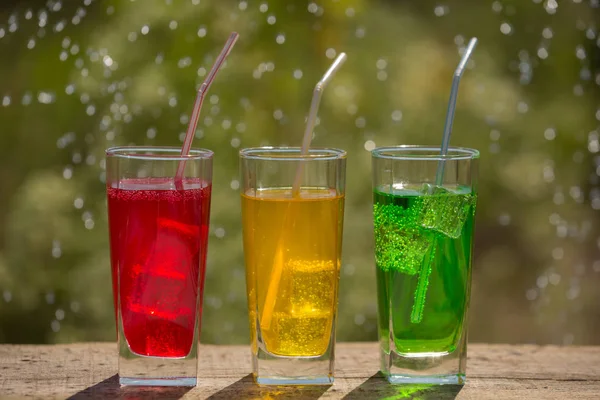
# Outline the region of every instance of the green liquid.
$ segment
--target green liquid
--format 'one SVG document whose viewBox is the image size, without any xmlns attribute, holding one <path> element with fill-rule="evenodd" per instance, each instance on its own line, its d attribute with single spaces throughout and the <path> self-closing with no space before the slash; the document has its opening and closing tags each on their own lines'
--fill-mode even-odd
<svg viewBox="0 0 600 400">
<path fill-rule="evenodd" d="M 469 296 L 473 231 L 476 196 L 467 188 L 458 188 L 452 191 L 424 186 L 420 188 L 394 190 L 390 194 L 388 186 L 374 191 L 374 212 L 375 246 L 379 314 L 378 319 L 380 342 L 385 352 L 390 353 L 390 343 L 393 339 L 395 353 L 453 352 L 460 343 Z"/>
</svg>

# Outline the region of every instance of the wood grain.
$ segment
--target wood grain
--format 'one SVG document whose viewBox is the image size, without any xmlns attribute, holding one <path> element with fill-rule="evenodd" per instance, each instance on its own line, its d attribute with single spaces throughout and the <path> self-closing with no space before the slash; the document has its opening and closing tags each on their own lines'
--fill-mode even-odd
<svg viewBox="0 0 600 400">
<path fill-rule="evenodd" d="M 600 347 L 564 347 L 554 346 L 473 344 L 469 346 L 467 371 L 468 381 L 465 386 L 445 386 L 435 387 L 390 385 L 378 373 L 378 352 L 376 343 L 341 343 L 336 346 L 336 381 L 332 387 L 257 387 L 250 376 L 250 354 L 248 346 L 200 346 L 199 385 L 194 389 L 168 388 L 122 388 L 118 385 L 116 344 L 112 343 L 81 343 L 67 345 L 0 345 L 0 397 L 5 398 L 67 398 L 80 399 L 103 398 L 144 399 L 157 398 L 192 399 L 448 399 L 600 399 Z"/>
</svg>

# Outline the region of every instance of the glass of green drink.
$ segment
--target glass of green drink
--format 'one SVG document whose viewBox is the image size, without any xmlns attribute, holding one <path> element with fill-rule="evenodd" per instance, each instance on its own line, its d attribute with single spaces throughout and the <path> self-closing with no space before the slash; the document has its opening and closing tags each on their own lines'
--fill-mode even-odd
<svg viewBox="0 0 600 400">
<path fill-rule="evenodd" d="M 479 152 L 473 149 L 449 147 L 447 155 L 440 156 L 440 147 L 410 146 L 376 148 L 372 152 L 375 250 L 378 302 L 378 328 L 382 371 L 390 383 L 464 384 L 466 368 L 467 316 L 470 294 L 474 220 L 477 196 L 477 171 Z M 435 181 L 440 170 L 442 180 Z"/>
</svg>

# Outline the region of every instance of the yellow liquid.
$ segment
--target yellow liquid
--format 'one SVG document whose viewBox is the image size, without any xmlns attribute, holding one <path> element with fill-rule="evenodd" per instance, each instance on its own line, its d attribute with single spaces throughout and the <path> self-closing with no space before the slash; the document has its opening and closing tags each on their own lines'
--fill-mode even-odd
<svg viewBox="0 0 600 400">
<path fill-rule="evenodd" d="M 344 198 L 329 189 L 302 189 L 299 196 L 293 197 L 290 189 L 263 189 L 242 194 L 242 210 L 244 233 L 244 248 L 249 311 L 253 352 L 257 353 L 257 328 L 268 353 L 285 356 L 320 356 L 328 350 L 337 304 Z"/>
</svg>

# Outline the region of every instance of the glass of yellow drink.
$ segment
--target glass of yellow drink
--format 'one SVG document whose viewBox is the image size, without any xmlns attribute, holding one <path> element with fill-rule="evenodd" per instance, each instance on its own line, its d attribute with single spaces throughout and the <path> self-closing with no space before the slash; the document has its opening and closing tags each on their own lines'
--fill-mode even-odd
<svg viewBox="0 0 600 400">
<path fill-rule="evenodd" d="M 240 153 L 242 185 L 242 210 L 245 264 L 254 378 L 258 384 L 333 384 L 333 366 L 344 204 L 346 153 L 342 150 L 312 148 L 307 155 L 301 155 L 301 148 L 273 147 L 243 149 Z"/>
</svg>

